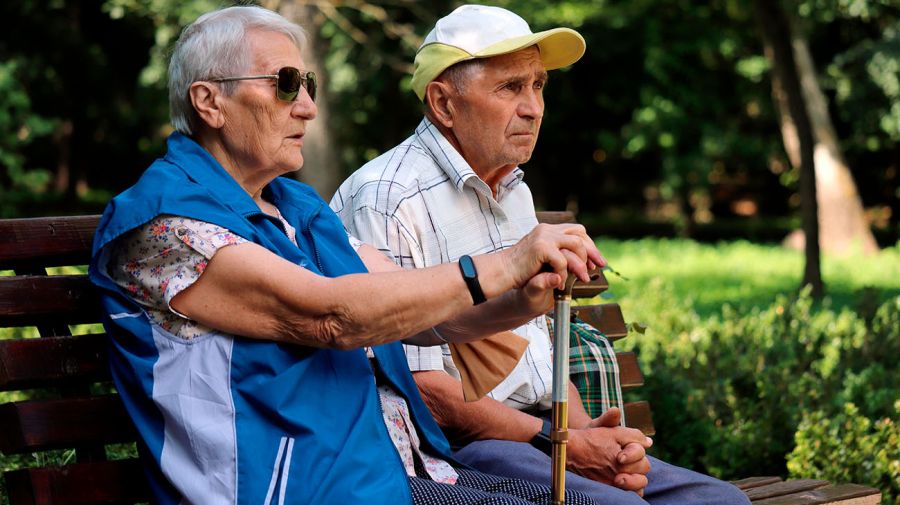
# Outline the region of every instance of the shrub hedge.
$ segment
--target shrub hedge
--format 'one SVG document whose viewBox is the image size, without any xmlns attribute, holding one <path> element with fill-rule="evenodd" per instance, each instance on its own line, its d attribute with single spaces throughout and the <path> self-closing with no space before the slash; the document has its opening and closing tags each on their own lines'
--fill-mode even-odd
<svg viewBox="0 0 900 505">
<path fill-rule="evenodd" d="M 719 313 L 703 318 L 694 310 L 690 299 L 676 297 L 671 285 L 657 277 L 640 290 L 639 302 L 624 304 L 626 316 L 649 326 L 645 334 L 623 340 L 624 346 L 638 351 L 648 382 L 636 395 L 651 399 L 657 431 L 653 453 L 670 462 L 729 479 L 758 475 L 826 478 L 836 481 L 852 481 L 880 488 L 889 500 L 900 495 L 900 454 L 896 418 L 900 404 L 900 295 L 879 305 L 872 296 L 860 292 L 860 309 L 815 306 L 806 291 L 795 297 L 780 294 L 768 305 L 740 311 L 726 304 Z"/>
</svg>

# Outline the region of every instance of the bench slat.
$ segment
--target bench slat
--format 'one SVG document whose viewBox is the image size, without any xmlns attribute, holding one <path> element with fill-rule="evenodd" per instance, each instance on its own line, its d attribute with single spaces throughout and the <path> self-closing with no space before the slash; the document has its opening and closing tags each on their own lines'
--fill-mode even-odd
<svg viewBox="0 0 900 505">
<path fill-rule="evenodd" d="M 59 276 L 22 276 L 0 277 L 0 327 L 48 325 L 57 323 L 74 324 L 100 321 L 100 305 L 98 296 L 86 275 L 61 275 Z"/>
<path fill-rule="evenodd" d="M 644 384 L 644 377 L 639 365 L 638 358 L 634 352 L 617 352 L 616 355 L 618 366 L 619 366 L 621 387 L 623 392 L 637 388 Z"/>
<path fill-rule="evenodd" d="M 95 229 L 99 222 L 100 215 L 89 216 L 55 217 L 0 220 L 0 270 L 39 268 L 48 266 L 81 265 L 88 263 Z"/>
<path fill-rule="evenodd" d="M 540 211 L 535 213 L 539 223 L 556 224 L 575 223 L 576 221 L 574 212 L 569 211 Z"/>
<path fill-rule="evenodd" d="M 4 474 L 10 505 L 81 505 L 138 503 L 151 501 L 151 494 L 139 461 L 135 459 L 81 463 L 58 467 L 34 468 L 11 471 Z"/>
<path fill-rule="evenodd" d="M 87 397 L 47 400 L 31 400 L 0 405 L 0 423 L 4 428 L 0 432 L 0 452 L 11 454 L 74 447 L 94 443 L 116 443 L 136 440 L 136 432 L 117 394 Z"/>
<path fill-rule="evenodd" d="M 0 340 L 0 391 L 19 390 L 54 385 L 64 381 L 72 381 L 95 382 L 108 380 L 110 375 L 107 363 L 107 338 L 104 333 L 71 337 L 50 337 L 30 339 Z"/>
<path fill-rule="evenodd" d="M 750 477 L 730 482 L 741 490 L 746 490 L 765 485 L 781 482 L 782 478 L 775 476 L 760 476 L 756 477 Z"/>
<path fill-rule="evenodd" d="M 638 429 L 648 436 L 653 436 L 655 433 L 655 428 L 652 419 L 652 414 L 649 403 L 646 401 L 627 402 L 624 406 L 626 425 L 632 428 Z"/>
<path fill-rule="evenodd" d="M 626 337 L 628 332 L 620 306 L 616 303 L 607 303 L 609 304 L 576 306 L 572 307 L 573 312 L 581 319 L 590 325 L 604 333 L 610 342 Z"/>
<path fill-rule="evenodd" d="M 832 504 L 851 505 L 878 505 L 881 501 L 881 492 L 876 489 L 856 484 L 842 484 L 809 491 L 805 491 L 786 496 L 782 496 L 752 501 L 753 505 L 828 505 Z"/>
<path fill-rule="evenodd" d="M 778 482 L 752 488 L 744 491 L 750 500 L 759 500 L 793 494 L 799 492 L 812 490 L 824 487 L 828 485 L 828 481 L 808 479 L 799 479 L 783 482 Z"/>
</svg>

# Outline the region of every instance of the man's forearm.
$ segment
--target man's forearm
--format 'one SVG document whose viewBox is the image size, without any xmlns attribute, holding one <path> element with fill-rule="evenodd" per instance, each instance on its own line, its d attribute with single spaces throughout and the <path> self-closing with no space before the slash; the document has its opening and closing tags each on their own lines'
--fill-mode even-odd
<svg viewBox="0 0 900 505">
<path fill-rule="evenodd" d="M 462 391 L 461 383 L 443 371 L 421 371 L 413 374 L 423 398 L 440 426 L 453 438 L 462 442 L 486 439 L 508 440 L 527 442 L 540 431 L 542 424 L 540 419 L 507 406 L 493 399 L 486 397 L 474 402 L 465 402 Z"/>
<path fill-rule="evenodd" d="M 570 380 L 568 383 L 568 427 L 572 429 L 582 429 L 588 426 L 592 419 L 585 409 L 579 393 L 575 385 Z"/>
</svg>

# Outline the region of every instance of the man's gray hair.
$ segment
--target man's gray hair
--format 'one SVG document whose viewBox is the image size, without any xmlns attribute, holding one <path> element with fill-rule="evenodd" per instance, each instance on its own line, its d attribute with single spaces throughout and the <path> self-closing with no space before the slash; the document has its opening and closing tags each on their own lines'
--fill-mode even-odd
<svg viewBox="0 0 900 505">
<path fill-rule="evenodd" d="M 474 58 L 476 59 L 465 60 L 457 63 L 449 67 L 443 71 L 439 78 L 443 77 L 453 86 L 457 93 L 461 94 L 465 94 L 469 81 L 482 71 L 486 63 L 487 59 L 481 58 Z"/>
<path fill-rule="evenodd" d="M 470 80 L 484 69 L 487 59 L 476 58 L 459 62 L 445 69 L 435 80 L 442 79 L 448 82 L 459 95 L 465 95 Z M 434 120 L 433 112 L 429 101 L 425 100 L 425 112 L 429 119 Z"/>
<path fill-rule="evenodd" d="M 196 132 L 199 119 L 190 100 L 189 89 L 194 82 L 226 77 L 239 76 L 250 69 L 252 58 L 246 37 L 248 32 L 255 30 L 282 33 L 289 37 L 300 50 L 306 42 L 306 35 L 301 27 L 272 11 L 256 6 L 234 6 L 205 14 L 183 29 L 173 51 L 169 66 L 168 84 L 171 122 L 176 130 L 186 135 Z M 236 83 L 232 82 L 218 83 L 226 94 L 232 93 Z"/>
</svg>

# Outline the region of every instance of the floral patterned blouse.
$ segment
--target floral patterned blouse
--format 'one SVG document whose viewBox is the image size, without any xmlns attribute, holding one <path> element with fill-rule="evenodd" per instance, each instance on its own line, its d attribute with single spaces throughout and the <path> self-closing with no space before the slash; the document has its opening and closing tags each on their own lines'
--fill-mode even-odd
<svg viewBox="0 0 900 505">
<path fill-rule="evenodd" d="M 109 264 L 109 276 L 121 287 L 131 294 L 132 299 L 143 307 L 151 321 L 177 337 L 190 340 L 214 330 L 190 319 L 171 308 L 170 303 L 174 297 L 199 279 L 213 255 L 222 247 L 249 242 L 243 238 L 222 227 L 209 223 L 177 216 L 163 215 L 121 237 L 113 244 Z M 425 474 L 436 482 L 454 484 L 459 476 L 448 462 L 425 454 L 420 447 L 420 442 L 405 400 L 390 387 L 379 384 L 378 389 L 384 422 L 409 476 L 416 476 L 416 461 L 420 462 Z M 287 236 L 296 244 L 296 230 L 277 212 Z M 363 244 L 348 234 L 348 239 L 355 250 Z M 375 357 L 370 348 L 366 348 L 367 357 Z"/>
</svg>

